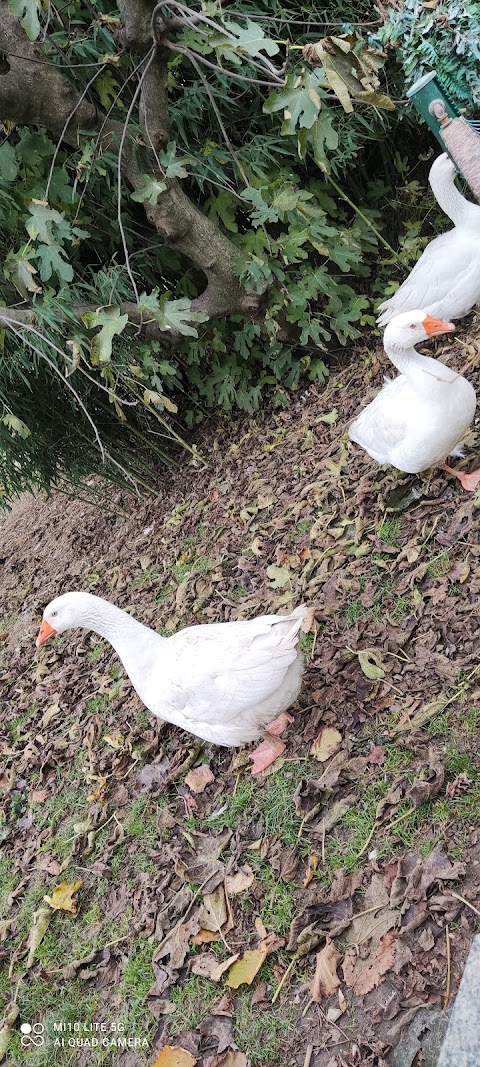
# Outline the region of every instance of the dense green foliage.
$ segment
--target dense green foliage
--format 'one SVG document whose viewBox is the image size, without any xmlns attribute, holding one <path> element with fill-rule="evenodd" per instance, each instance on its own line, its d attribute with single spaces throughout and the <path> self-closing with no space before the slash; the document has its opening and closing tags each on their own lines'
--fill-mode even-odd
<svg viewBox="0 0 480 1067">
<path fill-rule="evenodd" d="M 53 484 L 60 477 L 78 480 L 99 466 L 98 435 L 109 455 L 106 471 L 118 477 L 118 462 L 140 482 L 154 456 L 165 457 L 209 408 L 254 412 L 267 392 L 279 406 L 303 376 L 321 383 L 327 375 L 326 351 L 357 337 L 363 326 L 372 325 L 380 257 L 392 264 L 385 236 L 392 232 L 391 189 L 408 166 L 400 153 L 402 111 L 386 95 L 380 41 L 390 41 L 399 24 L 396 11 L 386 31 L 359 0 L 341 6 L 332 0 L 320 22 L 316 6 L 269 2 L 204 3 L 205 21 L 181 26 L 174 35 L 168 70 L 169 139 L 150 164 L 139 122 L 138 96 L 144 64 L 120 42 L 121 19 L 113 2 L 96 0 L 94 7 L 79 0 L 46 11 L 40 0 L 9 1 L 30 39 L 41 38 L 45 60 L 63 69 L 78 92 L 126 128 L 142 183 L 133 190 L 119 162 L 118 145 L 82 130 L 76 149 L 44 127 L 5 122 L 0 155 L 0 217 L 3 262 L 0 302 L 10 308 L 22 300 L 37 313 L 34 330 L 6 329 L 0 375 L 0 492 L 4 499 L 24 486 Z M 232 242 L 233 269 L 244 290 L 262 299 L 261 314 L 210 316 L 191 305 L 206 287 L 203 271 L 160 238 L 146 216 L 173 179 Z M 150 342 L 132 332 L 125 301 L 138 306 L 163 334 Z M 396 65 L 387 78 L 392 97 L 404 95 Z M 413 17 L 414 2 L 406 0 L 401 17 Z M 404 40 L 403 60 L 409 76 L 412 62 Z"/>
<path fill-rule="evenodd" d="M 426 73 L 435 70 L 442 85 L 458 107 L 478 107 L 480 103 L 480 9 L 477 0 L 448 0 L 435 4 L 426 4 L 419 0 L 404 0 L 400 8 L 388 9 L 388 19 L 385 26 L 373 36 L 374 43 L 383 47 L 391 45 L 395 48 L 406 77 L 407 87 Z"/>
</svg>

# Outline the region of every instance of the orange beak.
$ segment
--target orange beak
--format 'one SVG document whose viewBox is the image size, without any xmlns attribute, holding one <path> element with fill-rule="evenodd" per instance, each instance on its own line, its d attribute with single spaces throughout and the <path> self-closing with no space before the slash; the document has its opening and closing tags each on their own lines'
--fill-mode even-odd
<svg viewBox="0 0 480 1067">
<path fill-rule="evenodd" d="M 423 326 L 428 335 L 431 336 L 437 334 L 448 332 L 453 332 L 455 329 L 455 325 L 450 322 L 446 322 L 434 318 L 427 314 L 423 321 Z"/>
<path fill-rule="evenodd" d="M 41 625 L 38 635 L 36 639 L 36 646 L 39 647 L 43 645 L 51 636 L 56 634 L 58 632 L 43 618 Z"/>
</svg>

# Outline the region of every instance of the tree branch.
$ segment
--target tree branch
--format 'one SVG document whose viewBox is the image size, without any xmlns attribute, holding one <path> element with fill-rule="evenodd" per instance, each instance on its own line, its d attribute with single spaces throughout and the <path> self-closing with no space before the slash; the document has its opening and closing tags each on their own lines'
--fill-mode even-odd
<svg viewBox="0 0 480 1067">
<path fill-rule="evenodd" d="M 88 100 L 79 101 L 81 95 L 63 72 L 47 61 L 41 46 L 28 40 L 17 18 L 9 13 L 8 0 L 0 0 L 0 51 L 7 55 L 9 70 L 0 76 L 0 115 L 17 123 L 43 125 L 58 138 L 62 133 L 66 142 L 76 149 L 81 131 L 102 132 L 102 143 L 118 147 L 123 129 L 121 124 L 108 118 Z M 233 269 L 234 260 L 245 258 L 214 222 L 210 221 L 187 196 L 178 182 L 164 179 L 166 188 L 154 206 L 145 201 L 146 216 L 168 246 L 188 257 L 206 276 L 207 284 L 203 293 L 192 302 L 192 310 L 202 311 L 210 317 L 238 313 L 254 318 L 261 316 L 262 297 L 244 291 Z M 168 121 L 166 88 L 167 66 L 160 48 L 142 87 L 143 124 L 147 134 L 147 152 L 151 140 L 154 146 L 163 143 L 168 134 Z M 119 0 L 124 21 L 124 35 L 142 51 L 147 47 L 147 14 L 150 18 L 153 5 L 147 0 Z M 134 155 L 132 137 L 127 134 L 124 153 L 124 176 L 134 189 L 143 188 L 143 176 Z M 151 171 L 156 174 L 154 152 L 149 150 Z M 152 48 L 152 37 L 149 29 L 148 48 Z"/>
</svg>

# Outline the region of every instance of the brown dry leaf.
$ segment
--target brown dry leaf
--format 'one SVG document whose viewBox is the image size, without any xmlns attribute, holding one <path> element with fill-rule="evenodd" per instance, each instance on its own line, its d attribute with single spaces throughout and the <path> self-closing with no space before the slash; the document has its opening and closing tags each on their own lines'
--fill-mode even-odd
<svg viewBox="0 0 480 1067">
<path fill-rule="evenodd" d="M 75 916 L 77 912 L 78 902 L 74 899 L 74 895 L 83 883 L 82 879 L 72 883 L 62 882 L 54 888 L 51 896 L 45 895 L 43 899 L 48 903 L 53 910 L 59 910 L 66 911 Z"/>
<path fill-rule="evenodd" d="M 28 969 L 32 966 L 34 959 L 36 950 L 42 941 L 51 920 L 53 912 L 50 908 L 41 908 L 33 913 L 33 924 L 29 932 L 27 943 L 27 948 L 29 949 L 26 967 Z"/>
<path fill-rule="evenodd" d="M 202 793 L 208 784 L 214 781 L 214 776 L 208 764 L 204 764 L 196 768 L 191 770 L 187 775 L 185 779 L 185 783 L 191 791 L 197 794 Z"/>
<path fill-rule="evenodd" d="M 191 972 L 195 974 L 209 979 L 215 982 L 219 982 L 226 971 L 235 963 L 239 956 L 239 953 L 234 954 L 227 960 L 220 963 L 212 953 L 203 953 L 194 959 L 191 968 Z"/>
<path fill-rule="evenodd" d="M 381 939 L 379 946 L 375 955 L 368 965 L 355 980 L 353 986 L 353 990 L 358 996 L 366 994 L 378 986 L 382 977 L 393 967 L 395 961 L 396 941 L 397 935 L 390 930 Z"/>
<path fill-rule="evenodd" d="M 237 895 L 247 890 L 253 883 L 255 877 L 252 869 L 247 863 L 233 875 L 228 875 L 225 880 L 226 890 L 229 895 Z"/>
<path fill-rule="evenodd" d="M 227 921 L 228 915 L 224 889 L 223 885 L 219 885 L 213 892 L 204 894 L 203 902 L 198 911 L 198 919 L 203 930 L 208 930 L 216 932 L 220 931 Z"/>
<path fill-rule="evenodd" d="M 250 985 L 264 962 L 268 954 L 267 949 L 257 949 L 255 950 L 247 950 L 240 959 L 235 962 L 230 969 L 226 982 L 227 986 L 236 989 L 243 984 Z"/>
<path fill-rule="evenodd" d="M 340 732 L 334 728 L 328 727 L 324 727 L 311 746 L 310 752 L 318 761 L 325 762 L 338 752 L 340 748 L 342 740 L 342 736 Z"/>
<path fill-rule="evenodd" d="M 336 970 L 342 955 L 337 950 L 333 942 L 327 942 L 323 949 L 316 955 L 316 970 L 311 984 L 310 992 L 311 999 L 317 1003 L 321 1003 L 323 999 L 327 998 L 333 994 L 340 985 L 340 980 L 337 975 Z"/>
<path fill-rule="evenodd" d="M 318 867 L 320 856 L 314 852 L 309 855 L 307 870 L 303 882 L 303 886 L 305 887 L 309 885 L 313 878 L 314 873 Z"/>
<path fill-rule="evenodd" d="M 427 768 L 423 768 L 419 776 L 415 778 L 412 784 L 406 791 L 405 797 L 411 800 L 415 806 L 419 806 L 437 795 L 441 790 L 444 782 L 445 772 L 444 766 L 437 762 L 432 764 Z"/>
<path fill-rule="evenodd" d="M 244 1053 L 237 1051 L 229 1051 L 222 1055 L 214 1057 L 209 1067 L 248 1067 L 249 1062 L 246 1055 Z"/>
<path fill-rule="evenodd" d="M 448 698 L 440 695 L 438 698 L 423 705 L 414 713 L 412 717 L 408 717 L 408 713 L 395 725 L 391 728 L 391 732 L 395 733 L 399 733 L 420 728 L 437 715 L 442 713 L 448 703 Z"/>
<path fill-rule="evenodd" d="M 58 702 L 55 702 L 47 707 L 46 711 L 44 713 L 40 722 L 40 727 L 46 727 L 51 721 L 55 717 L 62 711 Z"/>
<path fill-rule="evenodd" d="M 191 1055 L 188 1051 L 180 1047 L 165 1046 L 161 1051 L 151 1067 L 194 1067 L 198 1060 Z"/>
</svg>

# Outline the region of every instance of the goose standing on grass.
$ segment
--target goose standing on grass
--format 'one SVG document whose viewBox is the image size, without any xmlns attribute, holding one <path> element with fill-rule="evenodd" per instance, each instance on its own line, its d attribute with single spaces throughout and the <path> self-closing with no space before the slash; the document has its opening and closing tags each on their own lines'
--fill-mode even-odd
<svg viewBox="0 0 480 1067">
<path fill-rule="evenodd" d="M 265 615 L 252 620 L 189 626 L 166 639 L 110 602 L 86 592 L 75 591 L 64 594 L 51 601 L 45 610 L 36 643 L 40 647 L 54 634 L 81 627 L 94 632 L 108 641 L 114 647 L 139 697 L 153 714 L 209 742 L 223 746 L 240 746 L 266 736 L 253 756 L 255 773 L 268 767 L 286 746 L 278 736 L 290 720 L 286 713 L 299 694 L 303 670 L 302 657 L 298 646 L 300 629 L 308 610 L 302 604 L 289 615 Z"/>
<path fill-rule="evenodd" d="M 435 160 L 430 170 L 429 181 L 438 204 L 454 224 L 454 228 L 438 236 L 428 244 L 420 258 L 405 281 L 393 295 L 379 306 L 380 315 L 377 320 L 379 326 L 386 326 L 396 315 L 422 307 L 432 317 L 445 320 L 457 319 L 467 315 L 480 299 L 480 206 L 469 202 L 455 186 L 455 166 L 448 155 L 444 153 Z"/>
<path fill-rule="evenodd" d="M 434 335 L 455 330 L 454 324 L 434 319 L 423 310 L 414 310 L 397 316 L 389 323 L 384 334 L 384 350 L 401 374 L 392 381 L 387 379 L 381 391 L 350 425 L 349 436 L 380 464 L 390 464 L 403 472 L 416 473 L 438 466 L 456 476 L 466 490 L 474 491 L 480 481 L 480 470 L 469 473 L 454 470 L 444 465 L 445 458 L 451 454 L 462 455 L 459 443 L 473 420 L 476 404 L 476 396 L 472 385 L 462 376 L 438 361 L 417 352 L 414 346 Z"/>
</svg>

